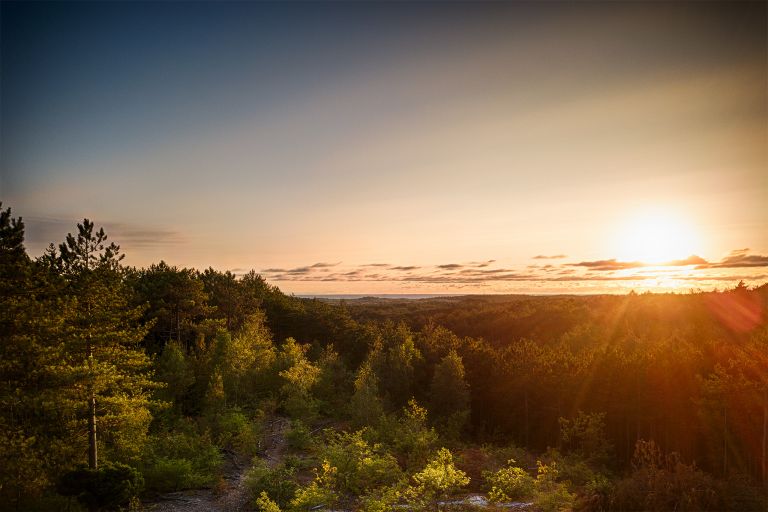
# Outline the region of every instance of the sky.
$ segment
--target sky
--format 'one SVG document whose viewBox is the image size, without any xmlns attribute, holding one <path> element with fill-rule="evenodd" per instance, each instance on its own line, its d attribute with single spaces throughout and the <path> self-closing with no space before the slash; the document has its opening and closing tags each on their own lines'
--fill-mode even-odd
<svg viewBox="0 0 768 512">
<path fill-rule="evenodd" d="M 768 18 L 766 2 L 449 2 L 290 2 L 1 2 L 0 65 L 0 200 L 26 223 L 28 252 L 38 256 L 50 242 L 60 243 L 83 217 L 96 221 L 122 247 L 129 265 L 144 266 L 164 260 L 172 265 L 244 272 L 254 269 L 289 293 L 614 293 L 724 288 L 743 280 L 753 285 L 768 281 Z"/>
</svg>

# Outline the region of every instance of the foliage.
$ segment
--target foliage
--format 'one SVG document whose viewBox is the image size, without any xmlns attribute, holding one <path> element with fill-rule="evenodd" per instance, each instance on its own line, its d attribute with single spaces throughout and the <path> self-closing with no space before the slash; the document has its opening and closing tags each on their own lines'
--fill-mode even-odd
<svg viewBox="0 0 768 512">
<path fill-rule="evenodd" d="M 573 453 L 586 462 L 605 466 L 611 462 L 613 448 L 607 437 L 605 423 L 605 413 L 585 413 L 580 410 L 574 419 L 559 418 L 560 432 L 560 441 L 564 451 Z"/>
<path fill-rule="evenodd" d="M 295 496 L 291 501 L 289 510 L 299 512 L 323 505 L 330 508 L 337 500 L 339 495 L 335 492 L 336 482 L 336 468 L 332 467 L 327 461 L 324 461 L 319 469 L 315 469 L 315 477 L 311 483 L 297 490 Z"/>
<path fill-rule="evenodd" d="M 223 447 L 231 449 L 240 454 L 253 456 L 258 451 L 263 428 L 262 419 L 258 415 L 250 418 L 239 409 L 229 409 L 212 419 L 212 426 L 214 438 L 217 446 Z"/>
<path fill-rule="evenodd" d="M 270 499 L 266 492 L 262 491 L 255 501 L 254 505 L 257 510 L 261 512 L 281 512 L 281 510 L 277 503 Z"/>
<path fill-rule="evenodd" d="M 222 456 L 208 433 L 199 434 L 191 422 L 180 421 L 173 425 L 169 431 L 156 433 L 151 436 L 145 450 L 143 466 L 144 477 L 148 489 L 157 492 L 194 488 L 212 484 L 222 465 Z"/>
<path fill-rule="evenodd" d="M 309 346 L 299 344 L 292 338 L 288 338 L 282 346 L 278 355 L 278 367 L 283 369 L 278 373 L 283 380 L 281 391 L 283 398 L 283 407 L 286 413 L 292 418 L 307 419 L 314 417 L 317 407 L 317 402 L 310 392 L 320 377 L 320 368 L 310 362 L 306 356 Z"/>
<path fill-rule="evenodd" d="M 387 512 L 393 509 L 394 505 L 398 504 L 403 495 L 403 486 L 396 483 L 396 485 L 381 487 L 373 490 L 361 497 L 360 504 L 361 511 L 366 512 Z"/>
<path fill-rule="evenodd" d="M 469 402 L 470 398 L 469 387 L 465 379 L 465 373 L 462 359 L 455 350 L 451 350 L 436 366 L 430 388 L 430 411 L 434 418 L 435 423 L 439 425 L 440 429 L 448 437 L 457 439 L 469 417 Z"/>
<path fill-rule="evenodd" d="M 294 480 L 295 469 L 284 465 L 279 465 L 271 469 L 266 461 L 259 458 L 255 458 L 251 467 L 246 474 L 245 479 L 245 484 L 251 495 L 257 500 L 263 492 L 280 507 L 285 508 L 293 498 L 297 490 L 297 486 Z"/>
<path fill-rule="evenodd" d="M 537 463 L 538 469 L 537 476 L 534 483 L 534 503 L 537 508 L 543 512 L 548 512 L 569 511 L 573 508 L 576 496 L 570 492 L 566 484 L 558 481 L 559 471 L 555 462 L 546 465 L 539 461 Z"/>
<path fill-rule="evenodd" d="M 141 474 L 135 469 L 125 465 L 117 464 L 107 464 L 98 469 L 81 468 L 63 474 L 57 486 L 58 492 L 66 496 L 75 496 L 80 502 L 91 510 L 102 509 L 115 510 L 119 507 L 128 505 L 132 498 L 138 495 L 143 488 L 144 482 Z"/>
<path fill-rule="evenodd" d="M 291 423 L 290 428 L 285 434 L 286 444 L 294 451 L 307 450 L 312 446 L 313 440 L 310 432 L 306 424 L 300 420 L 293 420 Z"/>
<path fill-rule="evenodd" d="M 363 430 L 351 433 L 341 433 L 329 431 L 326 436 L 326 442 L 320 451 L 320 457 L 329 463 L 335 470 L 334 482 L 339 492 L 359 495 L 379 487 L 393 484 L 402 478 L 402 473 L 395 458 L 384 450 L 381 444 L 369 444 L 363 437 Z"/>
<path fill-rule="evenodd" d="M 383 419 L 379 431 L 384 440 L 396 453 L 403 462 L 407 469 L 413 470 L 426 464 L 437 448 L 438 444 L 438 435 L 434 428 L 428 427 L 427 422 L 427 411 L 412 398 L 403 410 L 401 416 L 392 415 Z"/>
<path fill-rule="evenodd" d="M 314 396 L 318 399 L 320 412 L 325 416 L 336 417 L 344 415 L 348 406 L 352 394 L 353 376 L 344 360 L 331 344 L 324 348 L 317 363 L 321 371 L 313 392 Z"/>
<path fill-rule="evenodd" d="M 410 473 L 424 470 L 442 444 L 460 449 L 457 465 L 479 486 L 483 470 L 500 497 L 527 479 L 503 463 L 511 458 L 527 469 L 529 454 L 558 446 L 544 455 L 533 493 L 541 508 L 569 508 L 578 492 L 580 507 L 620 509 L 743 510 L 764 508 L 768 461 L 762 447 L 767 436 L 763 420 L 768 414 L 768 286 L 701 293 L 566 297 L 478 296 L 405 301 L 368 299 L 340 304 L 285 295 L 253 271 L 240 278 L 228 272 L 170 267 L 164 262 L 142 269 L 123 267 L 120 249 L 87 218 L 59 245 L 53 244 L 35 260 L 24 249 L 24 222 L 0 209 L 0 503 L 5 507 L 28 511 L 61 501 L 52 494 L 55 483 L 85 462 L 106 468 L 118 463 L 140 468 L 151 492 L 210 484 L 219 476 L 222 448 L 253 455 L 259 449 L 263 414 L 287 414 L 294 420 L 287 437 L 294 458 L 309 468 L 318 452 L 329 461 L 328 474 L 302 491 L 307 503 L 325 493 L 363 493 L 361 505 L 374 510 L 403 497 L 396 464 Z M 295 497 L 295 462 L 274 469 L 256 466 L 250 480 L 272 488 L 293 487 L 274 500 L 284 507 Z M 309 432 L 322 414 L 323 425 L 366 430 L 331 437 L 327 446 L 314 446 Z M 524 447 L 518 450 L 469 446 L 468 442 Z M 615 483 L 608 468 L 626 476 Z"/>
<path fill-rule="evenodd" d="M 516 466 L 515 460 L 510 459 L 506 467 L 502 468 L 495 472 L 486 472 L 484 475 L 489 488 L 488 499 L 493 502 L 501 502 L 510 501 L 527 498 L 533 495 L 534 489 L 534 479 L 523 469 Z"/>
<path fill-rule="evenodd" d="M 639 508 L 649 511 L 676 510 L 696 511 L 705 510 L 722 510 L 725 506 L 718 498 L 718 494 L 714 480 L 695 466 L 683 463 L 678 453 L 664 454 L 653 441 L 638 440 L 632 462 L 634 470 L 630 476 L 619 482 L 610 507 L 615 510 L 635 510 Z"/>
<path fill-rule="evenodd" d="M 370 362 L 367 361 L 359 367 L 354 383 L 354 392 L 350 400 L 349 411 L 351 417 L 354 425 L 359 428 L 367 427 L 369 426 L 374 427 L 378 425 L 384 414 L 384 410 L 379 395 L 378 384 L 379 380 L 372 368 Z"/>
<path fill-rule="evenodd" d="M 446 498 L 463 487 L 469 484 L 469 479 L 463 471 L 456 469 L 451 452 L 445 448 L 441 448 L 435 457 L 426 466 L 423 470 L 412 476 L 413 484 L 406 492 L 406 496 L 409 502 L 417 506 L 422 506 L 431 503 L 440 498 Z"/>
</svg>

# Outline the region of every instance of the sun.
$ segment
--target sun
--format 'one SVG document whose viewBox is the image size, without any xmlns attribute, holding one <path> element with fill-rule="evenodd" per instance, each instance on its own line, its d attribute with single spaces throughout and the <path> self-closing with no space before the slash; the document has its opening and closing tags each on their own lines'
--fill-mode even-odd
<svg viewBox="0 0 768 512">
<path fill-rule="evenodd" d="M 675 212 L 662 209 L 654 209 L 637 213 L 629 218 L 622 226 L 619 237 L 619 258 L 624 261 L 638 261 L 650 264 L 660 264 L 682 259 L 697 253 L 698 243 L 698 238 L 692 225 Z"/>
</svg>

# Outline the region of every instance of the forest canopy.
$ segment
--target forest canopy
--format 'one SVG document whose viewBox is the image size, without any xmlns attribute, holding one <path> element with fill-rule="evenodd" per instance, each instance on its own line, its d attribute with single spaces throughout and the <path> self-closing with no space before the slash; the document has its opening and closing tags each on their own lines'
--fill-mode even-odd
<svg viewBox="0 0 768 512">
<path fill-rule="evenodd" d="M 175 267 L 163 261 L 143 269 L 123 265 L 120 247 L 87 218 L 63 241 L 35 259 L 24 248 L 24 222 L 5 208 L 0 216 L 0 509 L 25 510 L 142 508 L 164 493 L 199 488 L 227 489 L 224 473 L 231 460 L 247 461 L 248 508 L 260 510 L 308 510 L 314 507 L 353 510 L 433 509 L 436 503 L 482 495 L 487 506 L 518 500 L 539 510 L 763 510 L 766 504 L 768 413 L 768 285 L 704 292 L 610 296 L 473 296 L 416 300 L 328 301 L 287 296 L 254 271 L 245 274 Z M 284 441 L 284 450 L 269 450 L 275 436 Z"/>
</svg>

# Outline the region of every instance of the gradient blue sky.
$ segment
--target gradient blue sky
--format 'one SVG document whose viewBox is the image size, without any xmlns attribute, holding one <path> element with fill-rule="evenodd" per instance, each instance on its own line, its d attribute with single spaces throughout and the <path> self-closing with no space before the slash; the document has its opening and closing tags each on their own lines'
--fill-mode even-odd
<svg viewBox="0 0 768 512">
<path fill-rule="evenodd" d="M 84 216 L 104 225 L 127 254 L 127 263 L 141 266 L 164 259 L 175 265 L 235 270 L 256 269 L 286 290 L 301 293 L 564 292 L 585 292 L 725 286 L 742 277 L 752 283 L 765 281 L 768 268 L 768 67 L 765 2 L 695 3 L 492 3 L 2 2 L 0 199 L 27 221 L 29 252 L 37 255 L 51 241 L 59 241 Z"/>
</svg>

